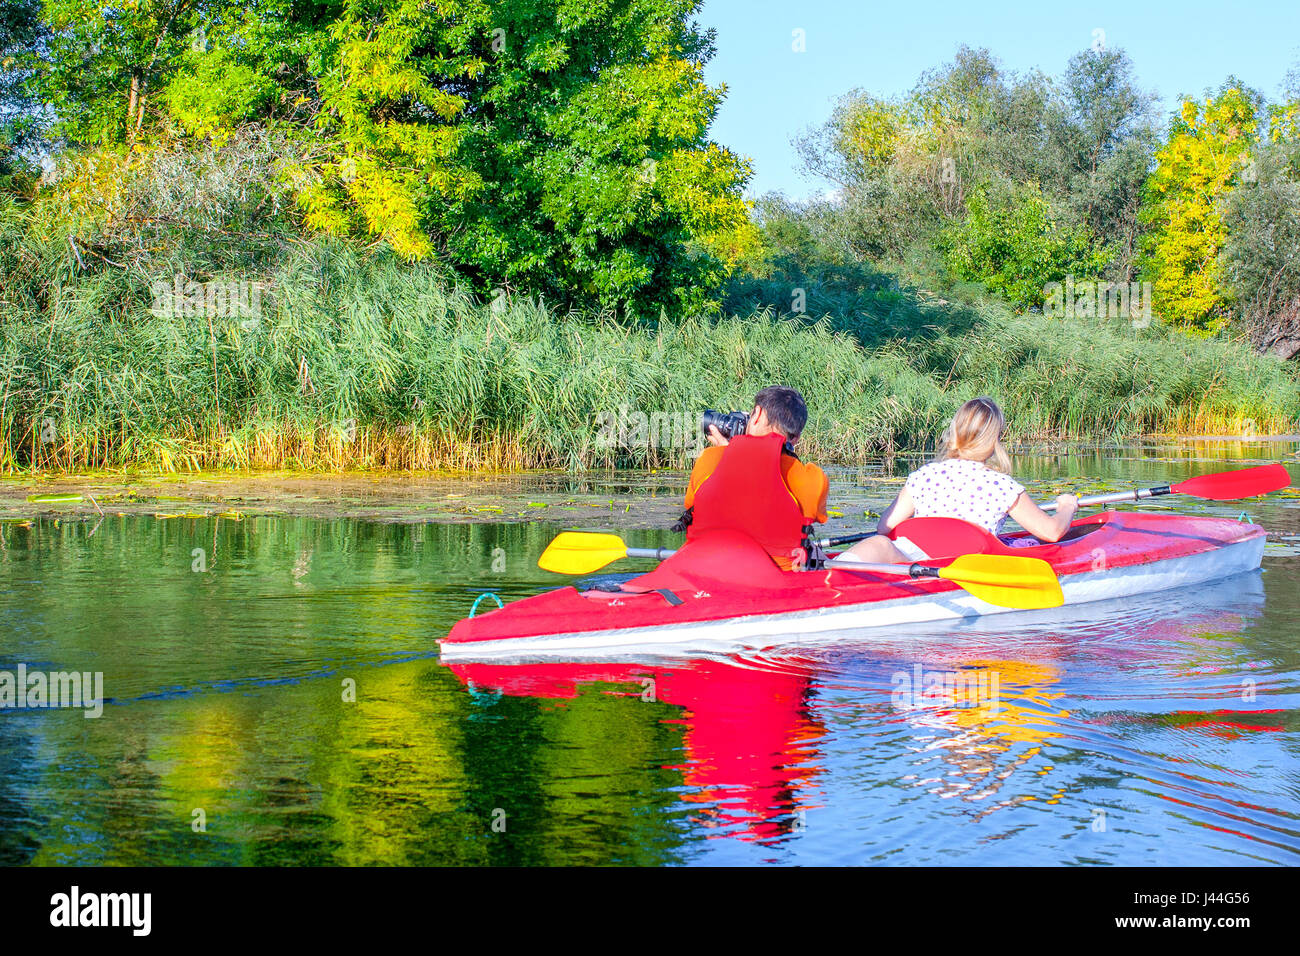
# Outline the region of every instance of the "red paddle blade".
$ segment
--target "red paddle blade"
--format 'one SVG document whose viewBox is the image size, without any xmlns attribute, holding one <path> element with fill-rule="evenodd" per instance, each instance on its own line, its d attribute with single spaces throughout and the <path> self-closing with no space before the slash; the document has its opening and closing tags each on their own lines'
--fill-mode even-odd
<svg viewBox="0 0 1300 956">
<path fill-rule="evenodd" d="M 1000 543 L 983 528 L 959 519 L 936 517 L 921 517 L 904 520 L 890 534 L 892 539 L 906 538 L 920 548 L 931 558 L 942 558 L 968 554 L 984 553 Z"/>
<path fill-rule="evenodd" d="M 1291 484 L 1291 478 L 1286 468 L 1279 464 L 1274 464 L 1200 476 L 1171 486 L 1172 492 L 1213 500 L 1230 500 L 1258 496 L 1287 487 Z"/>
</svg>

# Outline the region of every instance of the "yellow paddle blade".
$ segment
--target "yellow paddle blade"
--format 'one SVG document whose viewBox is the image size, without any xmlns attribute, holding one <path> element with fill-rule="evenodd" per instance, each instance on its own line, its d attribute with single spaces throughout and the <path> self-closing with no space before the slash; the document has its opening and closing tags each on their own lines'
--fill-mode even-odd
<svg viewBox="0 0 1300 956">
<path fill-rule="evenodd" d="M 627 555 L 627 546 L 618 535 L 604 533 L 564 532 L 556 537 L 540 556 L 538 566 L 544 570 L 573 575 L 591 573 Z"/>
<path fill-rule="evenodd" d="M 971 554 L 959 557 L 946 567 L 939 569 L 939 576 L 956 583 L 975 596 L 991 604 L 1015 609 L 1042 609 L 1063 606 L 1064 599 L 1060 584 L 1052 567 L 1041 559 L 1017 556 Z"/>
</svg>

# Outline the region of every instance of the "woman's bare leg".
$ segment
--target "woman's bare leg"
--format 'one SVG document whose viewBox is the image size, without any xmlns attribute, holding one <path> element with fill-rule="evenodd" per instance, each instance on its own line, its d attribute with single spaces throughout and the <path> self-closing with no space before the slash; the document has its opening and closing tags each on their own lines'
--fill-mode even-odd
<svg viewBox="0 0 1300 956">
<path fill-rule="evenodd" d="M 908 564 L 912 561 L 900 551 L 889 538 L 883 535 L 877 534 L 854 544 L 845 554 L 862 561 L 877 563 Z"/>
</svg>

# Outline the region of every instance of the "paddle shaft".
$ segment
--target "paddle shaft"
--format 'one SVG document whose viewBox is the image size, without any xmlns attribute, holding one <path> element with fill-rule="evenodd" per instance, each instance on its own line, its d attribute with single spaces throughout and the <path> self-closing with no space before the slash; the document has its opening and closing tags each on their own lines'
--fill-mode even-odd
<svg viewBox="0 0 1300 956">
<path fill-rule="evenodd" d="M 1194 477 L 1174 484 L 1130 491 L 1118 492 L 1079 499 L 1080 507 L 1130 501 L 1135 502 L 1148 498 L 1171 494 L 1183 494 L 1210 500 L 1235 500 L 1262 495 L 1290 486 L 1291 480 L 1289 472 L 1281 464 L 1270 464 Z M 1045 511 L 1055 510 L 1055 503 L 1046 503 L 1040 506 Z"/>
<path fill-rule="evenodd" d="M 631 557 L 652 558 L 658 560 L 663 560 L 675 554 L 677 549 L 670 549 L 660 548 L 656 549 L 646 548 L 627 548 L 626 553 L 627 557 Z"/>
<path fill-rule="evenodd" d="M 819 539 L 817 544 L 824 548 L 828 548 L 846 544 L 852 544 L 874 536 L 879 533 L 877 530 L 830 538 Z M 653 549 L 627 548 L 628 557 L 649 557 L 663 559 L 674 554 L 675 550 L 663 549 Z"/>
<path fill-rule="evenodd" d="M 1121 502 L 1135 502 L 1154 497 L 1175 493 L 1170 485 L 1150 488 L 1131 490 L 1079 498 L 1078 503 L 1080 508 Z M 1038 505 L 1044 512 L 1051 512 L 1057 509 L 1057 502 L 1049 502 Z"/>
<path fill-rule="evenodd" d="M 851 567 L 852 569 L 884 574 L 901 575 L 906 574 L 913 578 L 940 578 L 939 568 L 920 564 L 903 565 L 860 561 L 848 555 L 840 555 L 827 562 L 832 567 Z"/>
<path fill-rule="evenodd" d="M 832 547 L 844 544 L 849 544 L 858 542 L 874 536 L 880 532 L 871 530 L 870 532 L 857 533 L 833 538 L 827 538 L 819 540 L 818 543 L 821 547 L 826 548 Z"/>
<path fill-rule="evenodd" d="M 663 549 L 627 548 L 627 557 L 644 557 L 662 560 L 675 554 L 676 549 Z M 868 532 L 834 538 L 821 539 L 819 543 L 823 548 L 857 542 L 873 536 L 878 532 Z"/>
<path fill-rule="evenodd" d="M 939 577 L 938 568 L 919 564 L 905 565 L 863 562 L 842 554 L 828 562 L 833 566 L 850 566 L 854 569 L 894 575 L 908 575 L 914 578 Z M 627 548 L 627 557 L 642 557 L 663 560 L 677 553 L 674 549 Z M 838 542 L 842 539 L 834 539 Z"/>
</svg>

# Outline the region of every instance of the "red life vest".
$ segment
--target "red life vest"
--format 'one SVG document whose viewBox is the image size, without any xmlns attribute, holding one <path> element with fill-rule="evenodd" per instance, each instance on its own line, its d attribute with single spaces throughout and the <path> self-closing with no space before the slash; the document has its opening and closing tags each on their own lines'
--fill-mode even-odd
<svg viewBox="0 0 1300 956">
<path fill-rule="evenodd" d="M 731 439 L 713 472 L 696 490 L 693 501 L 693 519 L 687 530 L 686 544 L 708 532 L 723 529 L 743 532 L 760 544 L 770 555 L 788 558 L 804 544 L 804 527 L 810 524 L 782 477 L 780 461 L 784 440 L 781 435 L 775 433 L 761 437 L 739 436 Z"/>
</svg>

